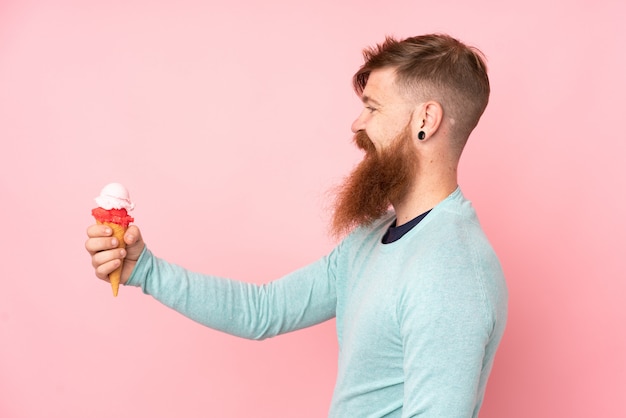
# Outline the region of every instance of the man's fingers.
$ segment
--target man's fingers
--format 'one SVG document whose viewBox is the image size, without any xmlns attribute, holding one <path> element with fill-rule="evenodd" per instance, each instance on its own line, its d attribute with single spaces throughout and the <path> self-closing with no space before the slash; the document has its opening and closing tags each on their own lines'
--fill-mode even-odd
<svg viewBox="0 0 626 418">
<path fill-rule="evenodd" d="M 125 249 L 116 249 L 96 252 L 92 256 L 92 265 L 95 270 L 96 276 L 104 280 L 108 280 L 108 275 L 120 266 L 127 253 Z"/>
<path fill-rule="evenodd" d="M 116 238 L 112 237 L 95 237 L 93 238 L 89 238 L 85 243 L 85 248 L 92 256 L 99 252 L 113 249 L 118 247 L 118 243 Z"/>
<path fill-rule="evenodd" d="M 91 224 L 87 229 L 87 234 L 89 238 L 100 237 L 111 236 L 113 232 L 112 232 L 111 228 L 105 225 L 101 224 Z"/>
<path fill-rule="evenodd" d="M 94 268 L 98 268 L 100 266 L 108 263 L 115 260 L 119 260 L 124 258 L 127 253 L 125 249 L 119 249 L 115 248 L 115 249 L 103 251 L 98 251 L 92 254 L 92 264 Z"/>
<path fill-rule="evenodd" d="M 111 228 L 105 225 L 98 224 L 94 224 L 88 227 L 87 232 L 88 239 L 86 240 L 85 245 L 86 250 L 93 256 L 97 252 L 111 249 L 117 247 L 117 240 L 111 236 L 112 232 Z"/>
<path fill-rule="evenodd" d="M 112 236 L 113 232 L 109 226 L 99 224 L 95 224 L 88 227 L 87 232 L 88 238 L 85 243 L 86 250 L 93 256 L 99 252 L 113 249 L 118 247 L 119 245 L 118 239 Z M 127 244 L 131 244 L 137 241 L 137 237 L 141 238 L 138 228 L 134 227 L 134 232 L 129 235 L 128 232 L 130 232 L 132 227 L 127 231 L 127 233 L 124 238 Z"/>
<path fill-rule="evenodd" d="M 96 275 L 99 278 L 106 281 L 110 281 L 109 278 L 109 274 L 119 267 L 121 264 L 121 260 L 117 259 L 114 259 L 110 261 L 100 265 L 94 266 Z"/>
</svg>

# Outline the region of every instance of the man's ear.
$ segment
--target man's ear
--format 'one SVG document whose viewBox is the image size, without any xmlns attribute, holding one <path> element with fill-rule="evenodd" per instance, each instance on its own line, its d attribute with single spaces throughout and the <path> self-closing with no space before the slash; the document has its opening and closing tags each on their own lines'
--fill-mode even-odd
<svg viewBox="0 0 626 418">
<path fill-rule="evenodd" d="M 434 135 L 438 130 L 441 124 L 443 117 L 443 109 L 440 103 L 431 100 L 418 105 L 413 116 L 413 133 L 415 134 L 416 138 L 422 141 L 426 140 Z"/>
</svg>

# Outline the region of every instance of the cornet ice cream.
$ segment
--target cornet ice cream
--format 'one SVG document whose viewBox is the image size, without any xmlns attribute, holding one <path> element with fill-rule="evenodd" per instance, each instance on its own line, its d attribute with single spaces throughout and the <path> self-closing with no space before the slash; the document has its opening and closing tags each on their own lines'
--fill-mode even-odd
<svg viewBox="0 0 626 418">
<path fill-rule="evenodd" d="M 92 213 L 98 224 L 103 224 L 109 226 L 113 232 L 113 236 L 118 240 L 118 248 L 125 248 L 124 235 L 130 223 L 134 221 L 134 218 L 127 214 L 134 209 L 134 204 L 130 199 L 130 195 L 128 191 L 122 184 L 116 183 L 109 183 L 101 191 L 99 196 L 94 199 L 99 206 L 93 209 Z M 114 297 L 118 295 L 122 265 L 109 275 Z"/>
</svg>

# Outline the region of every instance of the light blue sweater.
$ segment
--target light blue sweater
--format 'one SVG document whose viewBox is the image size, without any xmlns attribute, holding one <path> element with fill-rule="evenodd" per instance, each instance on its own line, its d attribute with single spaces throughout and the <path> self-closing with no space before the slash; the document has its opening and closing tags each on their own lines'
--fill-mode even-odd
<svg viewBox="0 0 626 418">
<path fill-rule="evenodd" d="M 261 339 L 310 326 L 337 316 L 337 334 L 340 348 L 337 380 L 329 413 L 329 417 L 477 417 L 497 348 L 505 328 L 508 296 L 504 277 L 498 260 L 479 224 L 472 206 L 458 189 L 426 215 L 421 222 L 398 241 L 383 245 L 380 240 L 395 217 L 391 213 L 367 228 L 359 228 L 347 237 L 327 256 L 278 280 L 261 286 L 194 273 L 156 258 L 146 249 L 140 258 L 127 285 L 138 286 L 164 304 L 209 327 L 246 338 Z"/>
</svg>

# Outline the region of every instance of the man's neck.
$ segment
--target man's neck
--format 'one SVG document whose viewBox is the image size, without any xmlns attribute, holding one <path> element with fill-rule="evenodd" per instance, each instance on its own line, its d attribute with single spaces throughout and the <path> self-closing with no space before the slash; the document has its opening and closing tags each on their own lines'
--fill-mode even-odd
<svg viewBox="0 0 626 418">
<path fill-rule="evenodd" d="M 451 175 L 443 177 L 433 178 L 430 179 L 424 176 L 420 176 L 410 191 L 402 201 L 392 203 L 397 219 L 396 225 L 400 226 L 421 214 L 431 209 L 446 198 L 458 187 L 456 175 Z"/>
</svg>

